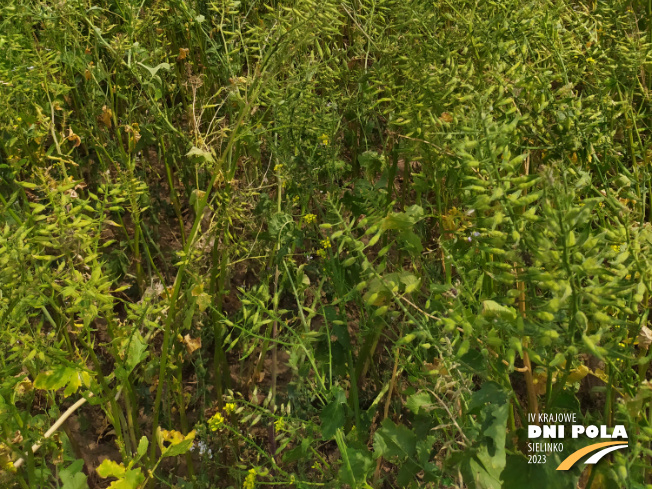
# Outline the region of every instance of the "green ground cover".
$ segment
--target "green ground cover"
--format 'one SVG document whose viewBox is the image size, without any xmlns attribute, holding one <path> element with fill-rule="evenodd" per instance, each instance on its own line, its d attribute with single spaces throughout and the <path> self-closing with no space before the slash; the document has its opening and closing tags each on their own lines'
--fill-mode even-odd
<svg viewBox="0 0 652 489">
<path fill-rule="evenodd" d="M 652 488 L 652 371 L 648 319 L 652 281 L 652 56 L 652 2 L 583 0 L 4 0 L 0 6 L 0 486 L 14 488 L 359 488 Z M 555 470 L 565 457 L 589 442 L 567 438 L 562 453 L 548 453 L 546 463 L 529 463 L 528 413 L 576 413 L 579 425 L 624 425 L 629 444 L 594 465 L 577 464 L 564 473 Z"/>
</svg>

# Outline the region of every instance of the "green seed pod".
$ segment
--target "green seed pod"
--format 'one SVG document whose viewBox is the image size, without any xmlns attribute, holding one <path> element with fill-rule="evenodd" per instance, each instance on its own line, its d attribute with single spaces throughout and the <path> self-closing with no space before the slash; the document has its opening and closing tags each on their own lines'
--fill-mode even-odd
<svg viewBox="0 0 652 489">
<path fill-rule="evenodd" d="M 387 313 L 388 309 L 389 309 L 388 306 L 381 306 L 374 312 L 374 316 L 379 317 Z M 374 295 L 376 295 L 375 293 Z"/>
<path fill-rule="evenodd" d="M 375 245 L 379 240 L 381 236 L 382 232 L 378 232 L 377 234 L 372 237 L 367 246 L 367 247 L 371 247 Z"/>
</svg>

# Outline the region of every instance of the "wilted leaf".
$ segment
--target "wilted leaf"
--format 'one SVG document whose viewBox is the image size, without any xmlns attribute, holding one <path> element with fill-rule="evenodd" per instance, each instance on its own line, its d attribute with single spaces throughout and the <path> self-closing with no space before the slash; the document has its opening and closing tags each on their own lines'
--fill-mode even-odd
<svg viewBox="0 0 652 489">
<path fill-rule="evenodd" d="M 183 339 L 186 349 L 187 350 L 189 354 L 191 354 L 196 350 L 200 348 L 201 348 L 201 339 L 200 337 L 192 339 L 189 334 L 186 334 Z"/>
<path fill-rule="evenodd" d="M 637 337 L 639 346 L 641 348 L 647 350 L 652 342 L 652 331 L 647 326 L 643 325 Z"/>
<path fill-rule="evenodd" d="M 100 115 L 100 119 L 102 123 L 106 126 L 110 128 L 112 125 L 112 119 L 113 115 L 112 110 L 108 108 L 105 104 L 102 108 L 102 114 Z"/>
<path fill-rule="evenodd" d="M 443 112 L 440 116 L 440 120 L 446 123 L 450 123 L 453 122 L 453 116 L 447 112 Z"/>
</svg>

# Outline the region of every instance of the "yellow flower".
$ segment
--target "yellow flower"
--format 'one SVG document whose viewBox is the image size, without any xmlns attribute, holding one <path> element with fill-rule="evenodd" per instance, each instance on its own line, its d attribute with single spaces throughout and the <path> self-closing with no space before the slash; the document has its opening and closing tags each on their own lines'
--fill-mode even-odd
<svg viewBox="0 0 652 489">
<path fill-rule="evenodd" d="M 324 134 L 323 134 L 318 138 L 320 142 L 320 144 L 322 144 L 324 146 L 328 146 L 329 142 L 328 136 Z"/>
<path fill-rule="evenodd" d="M 224 424 L 225 419 L 221 413 L 217 412 L 208 422 L 209 427 L 212 431 L 216 431 L 220 428 L 222 424 Z"/>
<path fill-rule="evenodd" d="M 226 403 L 224 407 L 224 411 L 228 414 L 235 412 L 236 406 L 234 403 Z"/>
<path fill-rule="evenodd" d="M 621 246 L 619 245 L 611 245 L 612 250 L 617 253 L 620 252 Z"/>
<path fill-rule="evenodd" d="M 284 419 L 285 418 L 281 417 L 274 422 L 275 430 L 278 432 L 283 431 L 285 427 Z"/>
<path fill-rule="evenodd" d="M 305 223 L 312 223 L 316 221 L 316 217 L 318 217 L 314 214 L 306 214 L 303 219 L 307 222 Z"/>
<path fill-rule="evenodd" d="M 324 258 L 326 255 L 326 253 L 324 249 L 318 249 L 316 253 L 319 257 Z"/>
<path fill-rule="evenodd" d="M 329 239 L 327 238 L 325 239 L 320 241 L 321 246 L 324 250 L 327 249 L 331 248 L 331 243 Z"/>
<path fill-rule="evenodd" d="M 588 57 L 587 59 L 587 63 L 588 62 L 592 64 L 595 64 L 596 62 L 592 57 Z"/>
<path fill-rule="evenodd" d="M 256 474 L 256 470 L 254 469 L 250 469 L 247 475 L 243 484 L 243 489 L 254 489 L 255 485 Z"/>
<path fill-rule="evenodd" d="M 278 173 L 282 170 L 284 165 L 282 164 L 277 164 L 276 166 L 275 164 L 274 171 L 276 173 Z"/>
</svg>

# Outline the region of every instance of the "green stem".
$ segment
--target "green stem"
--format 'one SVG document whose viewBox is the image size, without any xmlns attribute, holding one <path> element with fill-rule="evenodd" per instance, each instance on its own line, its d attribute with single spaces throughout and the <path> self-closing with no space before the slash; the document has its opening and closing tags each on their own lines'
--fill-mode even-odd
<svg viewBox="0 0 652 489">
<path fill-rule="evenodd" d="M 246 114 L 250 113 L 253 102 L 256 98 L 257 93 L 255 90 L 250 99 L 241 110 L 225 149 L 215 169 L 210 183 L 197 205 L 197 210 L 194 222 L 184 248 L 184 258 L 176 275 L 170 300 L 170 306 L 164 328 L 164 335 L 161 353 L 158 383 L 154 405 L 152 423 L 152 431 L 156 430 L 160 419 L 160 413 L 163 390 L 163 385 L 166 381 L 170 342 L 173 334 L 173 325 L 177 311 L 177 306 L 186 269 L 192 246 L 199 230 L 204 211 L 208 203 L 212 191 L 222 172 L 223 165 L 235 142 L 238 131 L 244 120 Z M 152 464 L 156 458 L 156 444 L 153 443 L 150 453 Z"/>
</svg>

